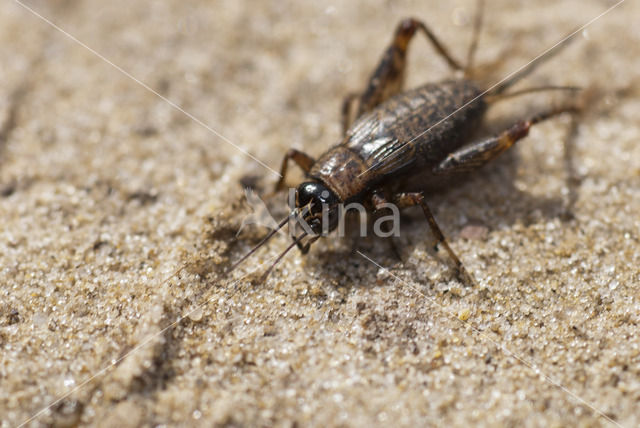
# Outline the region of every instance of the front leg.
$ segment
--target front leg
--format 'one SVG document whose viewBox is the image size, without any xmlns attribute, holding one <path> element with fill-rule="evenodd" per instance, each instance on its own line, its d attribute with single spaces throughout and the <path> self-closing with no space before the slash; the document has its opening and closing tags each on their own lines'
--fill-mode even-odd
<svg viewBox="0 0 640 428">
<path fill-rule="evenodd" d="M 317 235 L 310 238 L 307 243 L 303 245 L 299 240 L 296 244 L 302 255 L 306 255 L 309 251 L 311 245 L 320 238 L 321 235 Z"/>
<path fill-rule="evenodd" d="M 305 173 L 308 173 L 312 166 L 316 161 L 308 155 L 303 152 L 299 151 L 295 149 L 289 149 L 285 155 L 282 162 L 280 174 L 280 178 L 275 187 L 274 193 L 276 193 L 283 189 L 284 187 L 288 166 L 288 162 L 291 158 Z"/>
<path fill-rule="evenodd" d="M 453 264 L 457 276 L 460 280 L 468 285 L 473 286 L 478 285 L 473 277 L 466 269 L 460 260 L 450 247 L 445 237 L 439 227 L 433 215 L 426 202 L 422 193 L 400 193 L 395 196 L 394 201 L 399 209 L 420 205 L 422 209 L 432 232 L 436 239 L 436 243 L 433 248 L 437 253 L 439 245 L 443 246 Z"/>
</svg>

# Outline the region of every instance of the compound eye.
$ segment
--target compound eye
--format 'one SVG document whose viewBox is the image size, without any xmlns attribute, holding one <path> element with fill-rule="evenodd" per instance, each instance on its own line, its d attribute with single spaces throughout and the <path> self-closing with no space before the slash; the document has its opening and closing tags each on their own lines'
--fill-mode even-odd
<svg viewBox="0 0 640 428">
<path fill-rule="evenodd" d="M 308 205 L 311 201 L 313 204 L 312 211 L 321 211 L 323 204 L 332 205 L 336 202 L 336 198 L 326 186 L 321 183 L 313 182 L 307 182 L 300 185 L 297 190 L 297 206 L 302 207 Z"/>
<path fill-rule="evenodd" d="M 297 191 L 297 200 L 298 206 L 305 206 L 315 198 L 315 188 L 314 183 L 304 183 L 300 185 Z"/>
</svg>

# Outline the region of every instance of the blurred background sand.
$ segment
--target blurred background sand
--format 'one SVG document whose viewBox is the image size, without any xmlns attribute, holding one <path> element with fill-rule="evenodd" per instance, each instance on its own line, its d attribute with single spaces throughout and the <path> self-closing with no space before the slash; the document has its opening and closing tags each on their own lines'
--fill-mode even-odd
<svg viewBox="0 0 640 428">
<path fill-rule="evenodd" d="M 219 271 L 246 251 L 265 230 L 251 228 L 236 242 L 233 237 L 247 210 L 242 185 L 251 184 L 264 194 L 277 176 L 13 1 L 0 4 L 0 413 L 3 427 L 20 424 L 50 404 L 54 404 L 29 422 L 32 426 L 245 425 L 490 425 L 494 426 L 607 425 L 606 417 L 626 427 L 640 424 L 639 272 L 640 258 L 640 102 L 637 97 L 640 62 L 639 3 L 630 0 L 586 29 L 575 43 L 521 84 L 580 85 L 597 94 L 571 137 L 571 119 L 564 116 L 536 127 L 510 155 L 483 170 L 471 182 L 429 199 L 444 232 L 481 286 L 466 289 L 426 250 L 431 239 L 419 211 L 408 212 L 398 243 L 404 262 L 397 261 L 384 241 L 329 238 L 318 243 L 306 257 L 292 252 L 262 285 L 226 279 Z M 296 147 L 316 156 L 339 140 L 339 106 L 344 94 L 362 88 L 401 17 L 423 18 L 459 59 L 465 56 L 475 1 L 232 2 L 28 1 L 30 7 L 275 170 L 287 148 Z M 615 3 L 610 1 L 494 1 L 488 1 L 477 62 L 496 63 L 494 73 L 506 75 Z M 450 77 L 447 67 L 420 36 L 411 46 L 409 86 Z M 540 93 L 503 104 L 502 113 L 530 112 L 554 98 Z M 236 275 L 259 267 L 286 247 L 287 241 L 277 238 Z M 391 271 L 391 275 L 358 254 L 356 249 Z M 188 267 L 176 277 L 166 279 L 185 263 Z"/>
</svg>

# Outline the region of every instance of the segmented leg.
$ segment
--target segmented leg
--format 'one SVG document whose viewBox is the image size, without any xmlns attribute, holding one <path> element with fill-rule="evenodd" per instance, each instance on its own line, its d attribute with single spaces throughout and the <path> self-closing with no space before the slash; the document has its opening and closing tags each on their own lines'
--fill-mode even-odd
<svg viewBox="0 0 640 428">
<path fill-rule="evenodd" d="M 380 212 L 385 209 L 388 202 L 381 192 L 374 192 L 371 197 L 371 203 L 376 211 Z M 388 237 L 387 241 L 391 248 L 391 250 L 399 261 L 402 262 L 401 254 L 399 250 L 396 245 L 392 235 Z M 391 231 L 386 224 L 381 226 L 385 229 L 382 230 L 385 234 Z"/>
<path fill-rule="evenodd" d="M 474 24 L 471 42 L 467 54 L 467 59 L 465 67 L 465 77 L 470 78 L 472 77 L 472 71 L 474 64 L 475 56 L 477 49 L 479 37 L 483 22 L 484 8 L 484 0 L 477 0 L 476 11 L 475 13 Z"/>
<path fill-rule="evenodd" d="M 315 160 L 308 155 L 303 152 L 299 151 L 295 149 L 289 149 L 285 155 L 282 162 L 280 174 L 280 178 L 275 187 L 274 193 L 279 191 L 283 189 L 284 187 L 288 166 L 288 162 L 291 158 L 305 173 L 310 170 Z"/>
<path fill-rule="evenodd" d="M 444 248 L 453 264 L 456 274 L 460 280 L 468 285 L 475 286 L 476 282 L 450 247 L 446 239 L 440 229 L 433 215 L 426 202 L 422 193 L 401 193 L 395 196 L 394 200 L 399 209 L 419 205 L 422 209 L 432 232 L 436 239 L 436 243 L 433 248 L 437 252 L 440 244 Z"/>
<path fill-rule="evenodd" d="M 424 23 L 411 17 L 401 21 L 396 30 L 391 44 L 386 50 L 379 64 L 373 73 L 365 90 L 359 97 L 351 96 L 345 99 L 342 110 L 343 114 L 342 119 L 343 126 L 345 133 L 351 122 L 351 107 L 355 99 L 358 103 L 355 118 L 372 109 L 393 95 L 401 91 L 403 86 L 406 67 L 406 55 L 409 43 L 417 31 L 421 31 L 428 39 L 437 51 L 446 61 L 453 70 L 463 70 L 462 65 L 452 57 L 444 46 Z"/>
<path fill-rule="evenodd" d="M 353 106 L 358 100 L 360 95 L 357 93 L 350 93 L 344 97 L 341 109 L 341 116 L 342 134 L 345 135 L 351 123 L 351 118 L 354 110 Z"/>
<path fill-rule="evenodd" d="M 306 244 L 302 244 L 301 242 L 297 242 L 297 244 L 296 244 L 302 255 L 306 255 L 309 251 L 312 244 L 320 238 L 320 235 L 317 235 L 310 238 Z"/>
<path fill-rule="evenodd" d="M 527 136 L 531 126 L 542 121 L 565 112 L 576 112 L 580 109 L 574 105 L 554 109 L 538 114 L 527 120 L 518 122 L 500 134 L 482 141 L 472 143 L 448 155 L 438 166 L 434 168 L 434 173 L 439 174 L 452 174 L 462 172 L 467 172 L 479 168 L 499 155 L 511 147 L 519 140 Z"/>
</svg>

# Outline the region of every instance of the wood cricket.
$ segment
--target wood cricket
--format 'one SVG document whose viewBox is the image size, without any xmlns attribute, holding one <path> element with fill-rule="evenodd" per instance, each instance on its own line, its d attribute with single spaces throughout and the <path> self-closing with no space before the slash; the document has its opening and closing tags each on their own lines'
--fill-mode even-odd
<svg viewBox="0 0 640 428">
<path fill-rule="evenodd" d="M 496 135 L 476 140 L 471 138 L 481 124 L 488 108 L 495 101 L 537 91 L 552 90 L 577 90 L 573 87 L 546 86 L 506 92 L 514 84 L 529 74 L 543 61 L 559 50 L 557 46 L 500 82 L 489 87 L 474 72 L 473 61 L 482 22 L 482 2 L 478 2 L 472 40 L 464 66 L 452 56 L 424 22 L 411 18 L 402 20 L 397 27 L 391 42 L 363 92 L 346 96 L 342 108 L 343 140 L 316 159 L 298 150 L 290 149 L 283 159 L 280 178 L 275 187 L 276 192 L 284 189 L 288 164 L 291 159 L 305 172 L 306 180 L 296 188 L 296 202 L 291 214 L 303 218 L 309 225 L 313 233 L 304 232 L 293 239 L 293 243 L 283 252 L 264 274 L 264 279 L 281 258 L 296 244 L 305 254 L 312 243 L 325 234 L 321 230 L 322 207 L 328 207 L 329 232 L 335 229 L 337 222 L 337 205 L 343 203 L 360 202 L 373 213 L 386 203 L 393 203 L 400 209 L 413 206 L 421 206 L 435 240 L 434 250 L 444 249 L 458 278 L 466 284 L 475 284 L 473 278 L 448 243 L 427 204 L 424 191 L 413 191 L 416 182 L 429 182 L 443 177 L 472 172 L 495 158 L 527 135 L 531 126 L 562 113 L 578 111 L 577 102 L 539 112 L 515 123 Z M 454 72 L 458 72 L 462 77 L 424 85 L 403 92 L 408 47 L 415 34 L 423 34 Z M 232 270 L 268 241 L 277 232 L 273 229 L 259 244 L 232 266 Z M 559 45 L 566 45 L 574 33 Z M 280 229 L 286 224 L 286 219 L 279 224 Z"/>
</svg>

